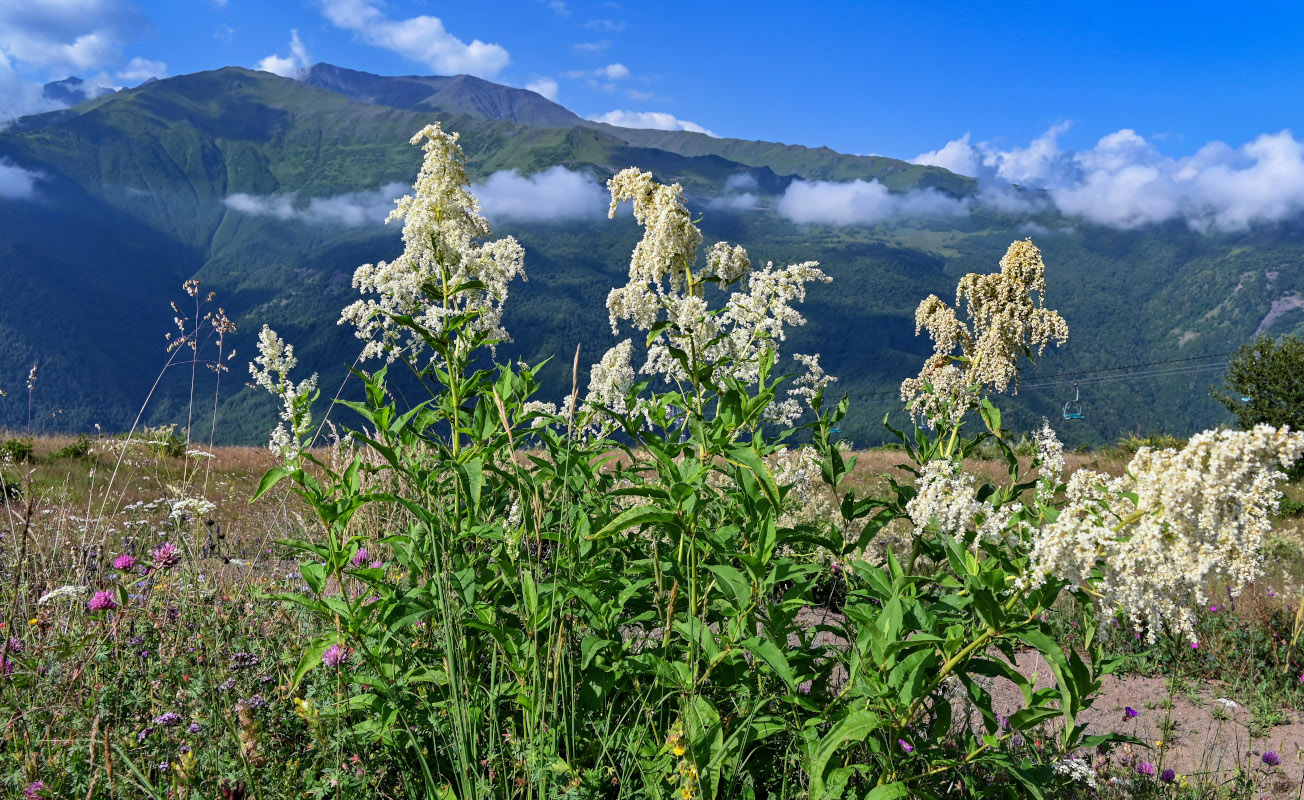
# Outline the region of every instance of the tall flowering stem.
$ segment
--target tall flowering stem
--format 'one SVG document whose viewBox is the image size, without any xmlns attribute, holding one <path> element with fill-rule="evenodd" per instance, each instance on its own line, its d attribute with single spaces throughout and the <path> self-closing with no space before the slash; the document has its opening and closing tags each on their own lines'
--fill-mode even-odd
<svg viewBox="0 0 1304 800">
<path fill-rule="evenodd" d="M 916 334 L 926 330 L 934 343 L 934 353 L 926 361 L 919 375 L 901 383 L 901 397 L 913 415 L 934 428 L 952 428 L 952 440 L 963 417 L 991 393 L 1004 393 L 1012 387 L 1017 394 L 1021 358 L 1042 353 L 1049 343 L 1063 344 L 1068 338 L 1068 326 L 1057 312 L 1044 307 L 1045 269 L 1040 250 L 1029 239 L 1012 243 L 1000 263 L 1000 272 L 984 275 L 968 274 L 959 281 L 954 308 L 932 294 L 916 310 Z M 964 310 L 967 321 L 961 320 L 959 311 Z"/>
</svg>

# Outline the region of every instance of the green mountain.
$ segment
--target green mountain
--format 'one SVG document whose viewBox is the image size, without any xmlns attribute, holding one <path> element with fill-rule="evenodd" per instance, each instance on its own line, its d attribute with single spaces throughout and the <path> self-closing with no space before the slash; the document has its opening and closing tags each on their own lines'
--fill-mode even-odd
<svg viewBox="0 0 1304 800">
<path fill-rule="evenodd" d="M 917 370 L 928 344 L 913 335 L 913 307 L 931 291 L 948 298 L 959 274 L 992 270 L 1011 240 L 1032 234 L 1046 254 L 1051 305 L 1061 310 L 1072 329 L 1070 344 L 1034 369 L 1008 417 L 1015 427 L 1032 427 L 1043 415 L 1057 417 L 1081 372 L 1085 420 L 1060 424 L 1069 442 L 1101 441 L 1126 430 L 1188 432 L 1226 419 L 1206 390 L 1219 376 L 1205 356 L 1231 351 L 1259 331 L 1300 331 L 1304 277 L 1292 268 L 1304 250 L 1304 224 L 1282 224 L 1235 236 L 1203 235 L 1176 224 L 1122 232 L 1044 214 L 1032 221 L 977 207 L 970 215 L 869 226 L 796 225 L 769 209 L 794 180 L 877 180 L 894 191 L 928 187 L 958 198 L 975 192 L 972 179 L 887 158 L 850 156 L 819 148 L 715 138 L 690 132 L 624 129 L 583 120 L 538 95 L 465 76 L 387 78 L 319 64 L 302 81 L 236 68 L 179 76 L 93 99 L 67 110 L 25 118 L 0 133 L 0 161 L 38 175 L 34 196 L 0 196 L 0 390 L 0 427 L 27 427 L 26 376 L 40 362 L 31 402 L 33 429 L 129 428 L 147 397 L 146 420 L 187 423 L 192 369 L 180 354 L 151 391 L 169 356 L 164 335 L 174 328 L 171 300 L 193 318 L 195 302 L 181 291 L 181 282 L 197 277 L 240 326 L 217 406 L 219 440 L 260 442 L 276 415 L 270 398 L 243 386 L 257 328 L 269 323 L 295 344 L 305 371 L 319 370 L 325 396 L 333 396 L 358 350 L 348 331 L 336 325 L 339 310 L 355 296 L 349 282 L 356 265 L 395 256 L 401 248 L 397 230 L 312 213 L 344 198 L 374 197 L 379 186 L 412 182 L 422 154 L 406 140 L 433 119 L 460 133 L 473 179 L 512 169 L 528 176 L 559 165 L 600 180 L 631 164 L 683 185 L 708 238 L 742 243 L 757 262 L 817 259 L 836 281 L 812 289 L 805 307 L 810 324 L 790 337 L 788 352 L 817 352 L 855 402 L 843 431 L 860 444 L 881 440 L 882 414 L 898 410 L 894 385 Z M 613 341 L 603 304 L 609 288 L 622 282 L 638 231 L 628 216 L 563 222 L 502 221 L 494 232 L 515 235 L 526 246 L 529 281 L 515 288 L 504 323 L 516 340 L 498 358 L 556 359 L 544 377 L 553 400 L 570 391 L 569 357 L 580 345 L 582 365 L 594 362 Z M 197 433 L 210 429 L 214 372 L 200 368 L 193 425 Z M 1163 361 L 1149 378 L 1094 370 Z M 721 201 L 741 181 L 757 196 L 745 209 Z M 268 205 L 264 214 L 232 201 L 237 194 Z"/>
</svg>

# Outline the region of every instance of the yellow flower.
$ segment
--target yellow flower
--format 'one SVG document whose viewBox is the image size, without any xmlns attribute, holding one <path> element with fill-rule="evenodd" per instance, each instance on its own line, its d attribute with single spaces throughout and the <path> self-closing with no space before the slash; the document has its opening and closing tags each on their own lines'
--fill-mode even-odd
<svg viewBox="0 0 1304 800">
<path fill-rule="evenodd" d="M 678 757 L 678 756 L 682 756 L 685 754 L 686 750 L 682 743 L 676 743 L 672 749 L 673 754 Z"/>
<path fill-rule="evenodd" d="M 34 625 L 38 624 L 38 620 L 37 618 L 33 618 L 29 620 L 29 625 Z"/>
</svg>

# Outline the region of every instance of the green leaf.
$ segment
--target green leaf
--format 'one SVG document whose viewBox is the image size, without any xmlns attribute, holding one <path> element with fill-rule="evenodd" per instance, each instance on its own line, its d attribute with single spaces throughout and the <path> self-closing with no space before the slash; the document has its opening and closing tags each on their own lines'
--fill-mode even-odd
<svg viewBox="0 0 1304 800">
<path fill-rule="evenodd" d="M 283 467 L 274 467 L 266 472 L 260 481 L 258 486 L 250 501 L 251 503 L 256 501 L 273 488 L 279 481 L 288 476 L 293 474 L 297 471 Z"/>
<path fill-rule="evenodd" d="M 760 639 L 755 637 L 743 641 L 742 645 L 755 656 L 763 660 L 784 681 L 790 692 L 796 690 L 796 681 L 791 667 L 786 657 L 773 641 Z"/>
<path fill-rule="evenodd" d="M 290 686 L 290 692 L 293 693 L 301 680 L 309 671 L 322 663 L 322 656 L 331 646 L 339 643 L 336 634 L 329 634 L 316 638 L 303 652 L 298 666 L 293 676 Z"/>
<path fill-rule="evenodd" d="M 652 505 L 641 505 L 627 509 L 613 520 L 594 533 L 584 538 L 591 540 L 601 539 L 632 527 L 647 524 L 667 524 L 675 521 L 675 515 L 671 512 Z"/>
<path fill-rule="evenodd" d="M 749 607 L 752 601 L 752 585 L 740 571 L 730 565 L 708 565 L 707 569 L 727 588 L 733 599 L 736 609 L 741 612 Z"/>
<path fill-rule="evenodd" d="M 763 460 L 753 447 L 745 446 L 733 446 L 726 451 L 726 458 L 733 463 L 745 467 L 755 474 L 772 506 L 776 510 L 781 508 L 779 490 L 775 479 Z"/>
<path fill-rule="evenodd" d="M 882 718 L 877 714 L 868 710 L 857 710 L 837 721 L 823 738 L 814 744 L 809 754 L 810 766 L 810 800 L 822 800 L 827 797 L 826 784 L 829 761 L 842 745 L 863 741 L 868 736 L 883 726 Z M 884 795 L 884 797 L 900 796 L 902 795 Z"/>
</svg>

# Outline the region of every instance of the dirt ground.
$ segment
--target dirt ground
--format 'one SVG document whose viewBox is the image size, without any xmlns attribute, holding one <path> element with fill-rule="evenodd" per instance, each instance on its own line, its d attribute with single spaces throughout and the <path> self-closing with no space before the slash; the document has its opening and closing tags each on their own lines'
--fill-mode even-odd
<svg viewBox="0 0 1304 800">
<path fill-rule="evenodd" d="M 1079 716 L 1078 722 L 1088 723 L 1087 734 L 1129 733 L 1152 747 L 1148 750 L 1134 749 L 1131 754 L 1156 765 L 1157 770 L 1172 768 L 1181 776 L 1217 783 L 1224 780 L 1239 767 L 1260 772 L 1260 784 L 1271 788 L 1270 798 L 1304 798 L 1304 713 L 1285 711 L 1286 723 L 1263 729 L 1255 728 L 1251 711 L 1226 697 L 1217 684 L 1203 685 L 1191 693 L 1170 694 L 1164 677 L 1130 676 L 1122 677 L 1106 676 L 1093 707 Z M 1053 686 L 1055 682 L 1044 659 L 1035 651 L 1020 654 L 1015 667 L 1027 677 L 1036 676 L 1036 688 Z M 992 685 L 994 711 L 1007 716 L 1023 706 L 1021 693 L 1006 680 Z M 1274 751 L 1280 758 L 1280 766 L 1268 767 L 1260 760 L 1265 751 Z M 1134 718 L 1125 714 L 1129 707 L 1138 713 Z M 1163 729 L 1171 724 L 1169 737 L 1163 737 Z"/>
</svg>

